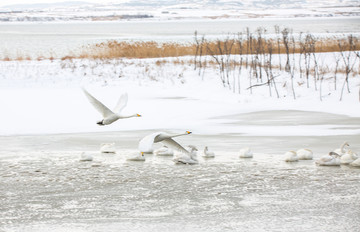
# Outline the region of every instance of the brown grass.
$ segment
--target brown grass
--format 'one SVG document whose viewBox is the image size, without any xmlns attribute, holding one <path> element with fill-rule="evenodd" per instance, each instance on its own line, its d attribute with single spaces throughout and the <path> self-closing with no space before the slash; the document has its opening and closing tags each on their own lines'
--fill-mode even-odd
<svg viewBox="0 0 360 232">
<path fill-rule="evenodd" d="M 80 55 L 76 57 L 65 57 L 62 59 L 81 58 L 99 59 L 128 58 L 158 58 L 165 57 L 194 56 L 196 53 L 197 47 L 196 43 L 183 44 L 179 43 L 158 43 L 153 41 L 147 42 L 133 42 L 135 43 L 112 41 L 97 44 L 82 51 Z M 231 54 L 239 54 L 241 51 L 237 40 L 224 40 L 222 41 L 206 41 L 201 45 L 203 49 L 203 55 L 219 55 L 224 52 L 225 47 L 231 47 L 232 44 Z M 338 44 L 340 40 L 345 50 L 349 50 L 347 39 L 323 39 L 315 42 L 315 52 L 339 52 L 340 50 Z M 255 45 L 259 44 L 259 40 L 253 39 L 252 44 L 254 44 L 252 48 L 247 49 L 247 41 L 243 40 L 242 54 L 256 54 L 256 52 L 268 53 L 267 43 L 272 43 L 272 50 L 273 54 L 278 54 L 279 49 L 276 41 L 269 39 L 267 40 L 262 38 L 261 41 L 262 47 L 258 47 Z M 301 46 L 298 42 L 295 46 L 295 53 L 301 53 Z M 287 53 L 284 46 L 281 42 L 280 47 L 280 53 L 282 54 Z M 355 50 L 360 50 L 360 40 L 356 40 L 355 45 Z M 290 50 L 292 53 L 292 46 Z"/>
<path fill-rule="evenodd" d="M 79 55 L 69 55 L 61 58 L 61 60 L 82 59 L 105 59 L 128 58 L 153 58 L 170 57 L 193 56 L 196 54 L 200 47 L 202 48 L 202 55 L 219 55 L 227 53 L 230 54 L 240 54 L 239 40 L 235 39 L 226 39 L 222 40 L 210 41 L 205 40 L 197 46 L 196 42 L 184 44 L 182 43 L 160 43 L 152 41 L 146 42 L 121 42 L 113 40 L 97 44 L 83 49 Z M 252 38 L 251 41 L 252 47 L 247 47 L 249 41 L 251 40 L 241 39 L 242 47 L 241 55 L 261 53 L 267 54 L 269 53 L 268 44 L 271 44 L 273 54 L 283 54 L 287 52 L 281 38 L 280 49 L 278 48 L 277 39 L 266 39 L 262 38 Z M 317 39 L 314 44 L 315 52 L 339 52 L 340 50 L 338 44 L 341 43 L 344 50 L 349 50 L 349 43 L 347 38 L 340 39 L 334 38 Z M 13 59 L 6 57 L 1 60 L 5 61 L 15 60 L 19 61 L 26 60 L 31 60 L 31 58 L 18 55 L 18 57 Z M 355 50 L 360 50 L 360 37 L 354 37 Z M 299 53 L 302 51 L 302 47 L 300 43 L 296 41 L 295 48 L 295 53 Z M 34 60 L 55 59 L 52 57 L 47 58 L 40 56 Z M 290 41 L 290 54 L 293 50 L 293 45 Z M 226 52 L 223 50 L 231 47 L 231 51 Z"/>
</svg>

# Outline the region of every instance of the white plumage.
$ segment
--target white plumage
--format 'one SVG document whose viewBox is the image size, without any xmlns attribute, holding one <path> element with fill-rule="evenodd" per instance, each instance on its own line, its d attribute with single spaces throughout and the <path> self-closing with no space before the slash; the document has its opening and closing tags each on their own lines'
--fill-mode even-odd
<svg viewBox="0 0 360 232">
<path fill-rule="evenodd" d="M 207 146 L 205 146 L 203 154 L 204 159 L 205 158 L 214 158 L 215 156 L 215 154 L 212 150 L 211 152 Z"/>
<path fill-rule="evenodd" d="M 126 93 L 121 95 L 121 96 L 113 111 L 112 111 L 88 92 L 84 89 L 83 90 L 83 91 L 91 104 L 95 107 L 95 108 L 103 117 L 104 118 L 100 121 L 96 123 L 99 125 L 108 125 L 120 119 L 128 118 L 133 117 L 141 117 L 141 115 L 139 114 L 128 115 L 126 116 L 121 114 L 122 109 L 126 107 L 128 99 L 128 95 Z"/>
<path fill-rule="evenodd" d="M 138 147 L 139 151 L 147 153 L 153 151 L 153 144 L 156 143 L 160 142 L 169 147 L 175 150 L 177 150 L 186 154 L 189 152 L 172 138 L 176 137 L 191 134 L 190 130 L 185 132 L 186 133 L 178 134 L 171 134 L 164 132 L 156 132 L 146 136 L 142 139 L 140 140 L 139 145 Z"/>
<path fill-rule="evenodd" d="M 298 157 L 299 160 L 312 160 L 313 158 L 313 152 L 309 149 L 300 149 L 296 151 L 296 153 Z"/>
<path fill-rule="evenodd" d="M 100 148 L 100 152 L 103 153 L 116 153 L 115 144 L 116 143 L 102 143 Z"/>
<path fill-rule="evenodd" d="M 317 159 L 315 163 L 320 166 L 340 166 L 340 161 L 339 156 L 338 154 L 334 152 L 330 152 L 329 154 L 322 156 L 318 161 Z"/>
<path fill-rule="evenodd" d="M 84 161 L 82 162 L 87 161 L 93 161 L 93 156 L 91 154 L 84 152 L 82 152 L 80 157 L 80 161 Z"/>
<path fill-rule="evenodd" d="M 186 152 L 188 153 L 183 153 L 179 152 L 175 154 L 175 156 L 173 160 L 176 164 L 198 164 L 197 156 L 197 152 L 198 150 L 195 146 L 189 145 L 189 149 L 191 150 Z"/>
<path fill-rule="evenodd" d="M 137 153 L 130 154 L 126 159 L 126 160 L 131 161 L 145 161 L 145 157 L 143 152 L 135 152 Z"/>
<path fill-rule="evenodd" d="M 294 151 L 289 151 L 285 153 L 284 156 L 284 160 L 287 162 L 297 162 L 299 159 L 296 152 Z"/>
<path fill-rule="evenodd" d="M 174 155 L 174 151 L 170 148 L 166 147 L 168 146 L 164 146 L 160 148 L 155 150 L 153 153 L 156 155 L 161 156 L 172 156 Z"/>
<path fill-rule="evenodd" d="M 239 154 L 240 152 L 239 158 L 252 158 L 253 156 L 253 154 L 250 148 L 249 147 L 245 147 L 245 148 L 240 149 Z"/>
</svg>

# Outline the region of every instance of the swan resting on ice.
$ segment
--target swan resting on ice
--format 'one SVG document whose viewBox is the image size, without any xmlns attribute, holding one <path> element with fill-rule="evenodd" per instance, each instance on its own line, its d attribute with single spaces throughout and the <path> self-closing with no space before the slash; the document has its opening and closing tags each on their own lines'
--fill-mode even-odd
<svg viewBox="0 0 360 232">
<path fill-rule="evenodd" d="M 100 152 L 103 153 L 116 153 L 115 147 L 115 143 L 102 143 L 100 148 Z"/>
<path fill-rule="evenodd" d="M 294 151 L 289 151 L 285 153 L 284 156 L 285 156 L 284 160 L 287 162 L 297 162 L 299 159 L 296 152 Z"/>
<path fill-rule="evenodd" d="M 245 147 L 245 148 L 240 149 L 239 154 L 240 152 L 239 158 L 252 158 L 253 156 L 253 154 L 250 148 L 249 147 Z"/>
<path fill-rule="evenodd" d="M 340 158 L 340 163 L 343 164 L 350 164 L 359 158 L 358 155 L 350 150 L 347 150 L 346 153 L 343 154 Z"/>
<path fill-rule="evenodd" d="M 144 152 L 137 152 L 134 154 L 129 155 L 126 160 L 131 161 L 145 161 L 145 159 Z"/>
<path fill-rule="evenodd" d="M 189 145 L 189 151 L 186 152 L 188 153 L 184 153 L 180 152 L 175 154 L 175 158 L 173 160 L 174 163 L 179 164 L 198 164 L 197 156 L 197 152 L 198 150 L 195 146 L 191 145 Z"/>
<path fill-rule="evenodd" d="M 329 154 L 323 156 L 318 160 L 315 163 L 320 166 L 340 166 L 340 161 L 339 156 L 340 158 L 339 154 L 338 154 L 334 152 L 330 152 Z"/>
<path fill-rule="evenodd" d="M 215 157 L 215 153 L 214 152 L 209 150 L 208 147 L 209 146 L 205 146 L 203 154 L 204 159 L 205 158 L 214 158 Z"/>
<path fill-rule="evenodd" d="M 360 167 L 360 158 L 357 158 L 356 160 L 349 164 L 352 166 L 355 167 Z"/>
<path fill-rule="evenodd" d="M 349 146 L 348 142 L 344 142 L 340 147 L 340 148 L 335 149 L 333 152 L 337 153 L 340 157 L 341 156 L 347 152 L 347 149 L 345 149 L 345 145 L 347 147 Z"/>
<path fill-rule="evenodd" d="M 164 146 L 158 149 L 153 152 L 155 155 L 162 156 L 172 156 L 174 155 L 174 151 L 170 148 L 168 148 L 168 147 L 164 145 Z"/>
<path fill-rule="evenodd" d="M 156 143 L 160 142 L 167 146 L 168 147 L 177 150 L 186 154 L 189 152 L 172 138 L 176 137 L 190 134 L 193 132 L 187 131 L 185 133 L 177 134 L 171 134 L 164 132 L 156 132 L 146 136 L 142 139 L 140 141 L 138 147 L 139 151 L 142 152 L 148 153 L 153 151 L 153 144 Z"/>
<path fill-rule="evenodd" d="M 84 152 L 81 153 L 80 161 L 84 162 L 85 161 L 93 161 L 93 156 L 91 154 Z"/>
<path fill-rule="evenodd" d="M 299 160 L 312 160 L 313 158 L 313 152 L 309 149 L 300 149 L 296 151 L 296 153 L 298 157 Z"/>
<path fill-rule="evenodd" d="M 97 122 L 98 125 L 108 125 L 120 119 L 128 118 L 133 117 L 141 117 L 141 114 L 125 115 L 120 114 L 122 110 L 126 107 L 128 99 L 128 95 L 126 93 L 121 95 L 121 96 L 116 105 L 114 109 L 114 111 L 112 111 L 83 88 L 83 91 L 90 102 L 95 108 L 98 112 L 102 114 L 103 118 L 101 121 Z"/>
</svg>

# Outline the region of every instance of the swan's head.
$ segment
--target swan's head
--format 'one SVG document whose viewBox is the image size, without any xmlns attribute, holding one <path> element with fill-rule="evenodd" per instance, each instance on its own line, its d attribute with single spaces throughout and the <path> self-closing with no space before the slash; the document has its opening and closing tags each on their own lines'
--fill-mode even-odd
<svg viewBox="0 0 360 232">
<path fill-rule="evenodd" d="M 349 142 L 344 142 L 344 146 L 351 146 L 347 143 Z"/>
<path fill-rule="evenodd" d="M 144 152 L 140 152 L 142 157 L 144 156 Z"/>
<path fill-rule="evenodd" d="M 136 117 L 143 117 L 139 114 L 136 114 Z"/>
<path fill-rule="evenodd" d="M 193 132 L 187 131 L 186 130 L 186 134 L 191 134 Z"/>
<path fill-rule="evenodd" d="M 102 126 L 106 125 L 104 123 L 104 120 L 97 122 L 98 125 Z"/>
</svg>

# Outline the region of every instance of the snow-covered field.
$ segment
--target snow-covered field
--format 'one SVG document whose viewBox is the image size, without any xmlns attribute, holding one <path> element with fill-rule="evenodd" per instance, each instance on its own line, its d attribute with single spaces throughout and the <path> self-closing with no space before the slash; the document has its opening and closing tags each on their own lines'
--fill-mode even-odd
<svg viewBox="0 0 360 232">
<path fill-rule="evenodd" d="M 360 169 L 345 165 L 334 167 L 318 167 L 313 160 L 285 163 L 283 155 L 286 151 L 307 148 L 313 149 L 315 160 L 347 141 L 353 151 L 360 153 L 359 58 L 354 66 L 356 71 L 349 78 L 350 94 L 345 90 L 342 101 L 339 101 L 345 74 L 339 73 L 335 91 L 332 70 L 334 66 L 334 54 L 317 54 L 319 64 L 330 69 L 322 82 L 318 81 L 316 92 L 312 78 L 308 89 L 304 78 L 295 71 L 294 86 L 296 101 L 293 96 L 289 73 L 274 69 L 279 98 L 275 94 L 273 86 L 271 96 L 267 85 L 249 89 L 249 70 L 243 69 L 239 79 L 236 70 L 230 74 L 236 86 L 241 85 L 240 94 L 222 86 L 216 67 L 210 67 L 200 73 L 189 62 L 193 57 L 155 59 L 85 60 L 0 61 L 0 199 L 0 231 L 246 231 L 358 231 Z M 146 162 L 132 162 L 125 160 L 128 155 L 137 152 L 138 141 L 145 135 L 159 130 L 175 133 L 191 130 L 193 134 L 176 138 L 184 146 L 191 144 L 199 147 L 199 157 L 205 145 L 217 153 L 214 159 L 199 158 L 199 165 L 175 165 L 171 158 L 146 154 Z M 110 108 L 114 106 L 122 93 L 128 92 L 129 101 L 124 114 L 140 113 L 142 117 L 122 119 L 108 126 L 97 126 L 101 116 L 87 100 L 81 88 L 86 89 Z M 99 153 L 100 143 L 115 142 L 116 154 L 103 154 Z M 255 158 L 245 160 L 238 157 L 239 148 L 251 146 Z M 95 156 L 93 162 L 78 162 L 83 151 Z M 263 82 L 253 79 L 252 84 Z M 273 63 L 278 62 L 276 54 Z"/>
</svg>

